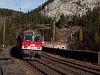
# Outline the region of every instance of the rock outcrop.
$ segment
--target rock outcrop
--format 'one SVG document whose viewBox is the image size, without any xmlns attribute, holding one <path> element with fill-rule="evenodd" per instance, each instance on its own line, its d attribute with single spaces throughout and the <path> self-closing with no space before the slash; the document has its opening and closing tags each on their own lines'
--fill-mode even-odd
<svg viewBox="0 0 100 75">
<path fill-rule="evenodd" d="M 77 15 L 80 16 L 85 15 L 88 10 L 93 10 L 95 7 L 100 6 L 100 0 L 53 0 L 55 1 L 51 2 L 47 5 L 45 7 L 41 12 L 42 15 L 43 13 L 43 15 L 57 19 L 59 19 L 62 14 L 64 14 L 66 17 L 66 15 L 69 16 Z"/>
</svg>

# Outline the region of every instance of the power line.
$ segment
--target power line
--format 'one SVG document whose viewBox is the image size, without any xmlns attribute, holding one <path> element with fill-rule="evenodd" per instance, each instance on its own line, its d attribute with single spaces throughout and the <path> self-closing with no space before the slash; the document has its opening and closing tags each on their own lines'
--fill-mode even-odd
<svg viewBox="0 0 100 75">
<path fill-rule="evenodd" d="M 17 10 L 21 11 L 20 3 L 19 0 L 16 1 L 16 0 L 15 1 L 17 8 Z M 17 3 L 17 1 L 18 1 L 18 2 Z"/>
<path fill-rule="evenodd" d="M 18 11 L 18 5 L 16 0 L 15 1 L 17 8 Z"/>
<path fill-rule="evenodd" d="M 18 0 L 19 8 L 21 12 L 21 10 L 20 1 Z"/>
</svg>

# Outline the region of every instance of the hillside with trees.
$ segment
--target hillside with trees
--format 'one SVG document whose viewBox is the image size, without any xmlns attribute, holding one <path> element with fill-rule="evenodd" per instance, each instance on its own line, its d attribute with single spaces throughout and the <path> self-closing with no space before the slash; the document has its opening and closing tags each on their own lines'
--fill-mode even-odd
<svg viewBox="0 0 100 75">
<path fill-rule="evenodd" d="M 93 11 L 89 11 L 86 16 L 83 16 L 82 19 L 81 24 L 83 28 L 82 31 L 83 29 L 83 40 L 81 41 L 82 43 L 83 48 L 86 49 L 91 50 L 100 51 L 100 8 L 99 7 L 95 8 Z"/>
<path fill-rule="evenodd" d="M 74 45 L 70 48 L 77 49 L 81 50 L 79 49 L 85 50 L 89 50 L 100 51 L 100 7 L 97 7 L 92 11 L 89 10 L 87 13 L 88 14 L 81 17 L 73 17 L 72 21 L 71 21 L 68 23 L 72 25 L 70 26 L 77 25 L 81 26 L 81 28 L 78 34 L 78 40 L 73 44 L 71 45 Z"/>
<path fill-rule="evenodd" d="M 35 30 L 43 35 L 45 35 L 46 38 L 48 38 L 48 40 L 51 40 L 47 37 L 51 37 L 52 35 L 47 34 L 50 33 L 52 34 L 52 27 L 48 30 L 49 29 L 45 30 L 42 28 L 40 28 L 42 24 L 50 24 L 52 23 L 52 19 L 47 17 L 43 16 L 39 13 L 41 9 L 41 6 L 39 7 L 38 8 L 33 10 L 34 11 L 30 11 L 27 13 L 18 12 L 13 10 L 7 9 L 0 9 L 0 21 L 1 19 L 0 24 L 0 40 L 1 38 L 0 43 L 0 47 L 2 47 L 3 39 L 4 24 L 4 19 L 5 21 L 5 34 L 6 32 L 5 37 L 5 46 L 8 46 L 16 44 L 16 37 L 21 33 L 26 30 L 30 28 L 34 30 Z"/>
<path fill-rule="evenodd" d="M 56 21 L 56 25 L 59 29 L 60 28 L 64 27 L 67 28 L 75 26 L 80 26 L 81 27 L 80 31 L 76 34 L 73 35 L 74 38 L 77 34 L 77 40 L 75 40 L 75 42 L 70 44 L 70 48 L 72 49 L 85 50 L 91 50 L 100 51 L 100 7 L 96 7 L 95 9 L 92 10 L 94 11 L 88 10 L 87 14 L 82 16 L 83 17 L 77 16 L 76 15 L 72 17 L 72 20 L 69 20 L 69 16 L 64 16 L 63 13 L 58 21 L 57 23 Z"/>
<path fill-rule="evenodd" d="M 2 44 L 3 44 L 3 39 L 4 37 L 3 37 L 3 31 L 4 31 L 4 22 L 6 24 L 6 27 L 5 30 L 6 32 L 5 33 L 6 33 L 5 39 L 8 38 L 7 41 L 5 40 L 8 43 L 9 42 L 10 43 L 11 42 L 12 43 L 13 41 L 11 41 L 12 38 L 14 37 L 11 38 L 11 37 L 13 33 L 10 33 L 10 28 L 11 28 L 12 24 L 8 23 L 8 21 L 11 21 L 11 18 L 17 16 L 19 14 L 19 12 L 10 9 L 0 9 L 0 47 L 2 47 Z M 14 40 L 15 40 L 15 37 Z M 21 13 L 21 12 L 20 12 Z M 14 33 L 15 34 L 15 33 Z M 10 41 L 9 41 L 10 40 Z"/>
</svg>

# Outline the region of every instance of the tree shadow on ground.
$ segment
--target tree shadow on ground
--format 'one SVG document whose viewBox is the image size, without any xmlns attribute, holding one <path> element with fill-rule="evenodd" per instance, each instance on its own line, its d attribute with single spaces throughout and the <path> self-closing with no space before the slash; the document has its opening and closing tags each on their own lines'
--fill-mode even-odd
<svg viewBox="0 0 100 75">
<path fill-rule="evenodd" d="M 11 50 L 10 55 L 11 53 L 11 56 L 15 58 L 22 59 L 22 55 L 21 54 L 17 49 L 15 45 Z"/>
</svg>

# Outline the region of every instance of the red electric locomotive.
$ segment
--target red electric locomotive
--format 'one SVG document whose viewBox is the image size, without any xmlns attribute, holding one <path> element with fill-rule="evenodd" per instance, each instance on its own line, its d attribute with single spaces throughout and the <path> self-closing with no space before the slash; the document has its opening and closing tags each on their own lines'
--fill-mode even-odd
<svg viewBox="0 0 100 75">
<path fill-rule="evenodd" d="M 21 53 L 24 59 L 24 57 L 30 57 L 32 58 L 33 57 L 39 57 L 39 59 L 41 54 L 42 48 L 42 36 L 40 34 L 36 33 L 35 32 L 31 30 L 28 30 L 26 31 L 17 37 L 17 48 Z"/>
</svg>

